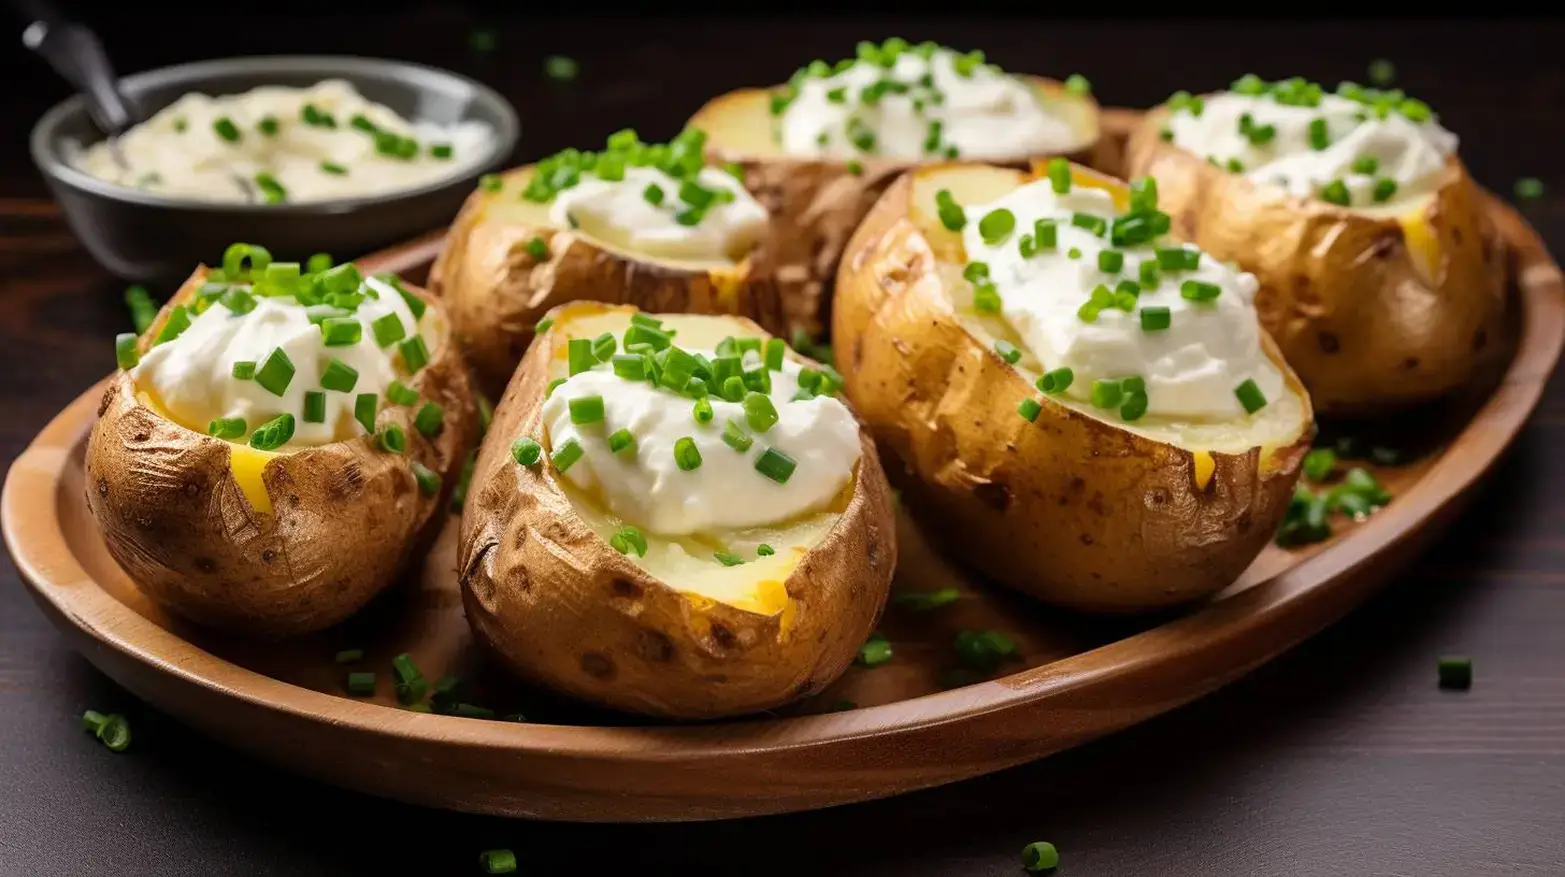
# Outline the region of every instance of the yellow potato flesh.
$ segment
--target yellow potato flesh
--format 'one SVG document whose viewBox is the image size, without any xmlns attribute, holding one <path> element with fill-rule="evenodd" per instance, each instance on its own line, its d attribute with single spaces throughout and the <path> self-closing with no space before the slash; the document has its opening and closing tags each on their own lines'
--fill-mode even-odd
<svg viewBox="0 0 1565 877">
<path fill-rule="evenodd" d="M 641 567 L 665 583 L 688 596 L 720 602 L 743 610 L 769 615 L 784 611 L 790 604 L 783 584 L 806 553 L 827 535 L 847 506 L 851 482 L 827 510 L 767 526 L 730 530 L 707 534 L 671 536 L 652 533 L 641 522 L 624 520 L 609 512 L 597 494 L 577 488 L 563 476 L 556 479 L 581 518 L 606 542 L 625 524 L 638 527 L 646 538 L 648 549 L 646 557 L 629 556 Z M 571 338 L 595 338 L 606 331 L 619 339 L 629 324 L 628 312 L 585 306 L 564 311 L 549 332 L 560 333 L 551 372 L 556 379 L 569 375 L 565 341 Z M 723 317 L 687 315 L 657 315 L 666 327 L 678 331 L 674 342 L 685 349 L 713 349 L 725 337 L 768 337 L 753 326 Z M 746 564 L 725 567 L 712 556 L 721 550 L 747 558 Z M 773 547 L 775 555 L 757 558 L 754 548 L 763 543 Z"/>
<path fill-rule="evenodd" d="M 273 507 L 262 477 L 266 464 L 279 454 L 230 442 L 230 468 L 233 478 L 253 509 L 261 513 L 272 513 Z M 179 423 L 150 391 L 138 390 L 136 394 L 139 401 L 165 419 L 175 423 Z M 191 425 L 180 423 L 188 429 L 195 429 Z"/>
<path fill-rule="evenodd" d="M 1045 369 L 1010 323 L 998 314 L 981 313 L 973 308 L 973 287 L 961 276 L 966 260 L 961 234 L 947 229 L 940 223 L 935 205 L 937 192 L 947 189 L 960 206 L 987 204 L 1033 179 L 1024 172 L 996 167 L 963 165 L 915 177 L 912 199 L 912 220 L 921 230 L 940 262 L 941 288 L 967 330 L 987 344 L 1005 339 L 1023 352 L 1015 367 L 1032 383 Z M 1270 463 L 1271 451 L 1294 444 L 1308 424 L 1304 401 L 1292 391 L 1280 399 L 1268 399 L 1268 405 L 1246 423 L 1188 421 L 1162 418 L 1151 414 L 1133 423 L 1104 419 L 1100 410 L 1068 396 L 1055 396 L 1051 399 L 1076 411 L 1147 438 L 1187 450 L 1235 454 L 1258 446 L 1263 449 L 1263 460 Z M 1128 206 L 1128 193 L 1122 184 L 1107 178 L 1074 173 L 1072 185 L 1086 185 L 1109 190 L 1120 210 Z M 1197 478 L 1200 482 L 1201 457 L 1206 456 L 1207 479 L 1213 467 L 1210 456 L 1197 454 Z"/>
<path fill-rule="evenodd" d="M 587 222 L 574 228 L 562 229 L 583 237 L 595 245 L 633 260 L 654 261 L 661 265 L 681 270 L 731 275 L 736 291 L 739 280 L 738 265 L 746 253 L 730 254 L 733 258 L 722 260 L 695 260 L 672 258 L 632 245 L 625 231 L 586 217 Z M 533 167 L 525 167 L 503 176 L 504 186 L 500 191 L 491 193 L 485 201 L 483 220 L 542 228 L 556 228 L 550 217 L 551 205 L 528 200 L 521 196 L 533 174 Z"/>
</svg>

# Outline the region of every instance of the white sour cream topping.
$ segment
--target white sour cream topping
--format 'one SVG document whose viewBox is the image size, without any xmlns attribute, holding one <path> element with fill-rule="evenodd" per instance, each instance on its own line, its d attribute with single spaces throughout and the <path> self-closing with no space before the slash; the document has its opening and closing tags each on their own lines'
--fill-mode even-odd
<svg viewBox="0 0 1565 877">
<path fill-rule="evenodd" d="M 1074 376 L 1066 395 L 1079 401 L 1088 402 L 1093 381 L 1140 376 L 1146 381 L 1149 416 L 1182 421 L 1233 421 L 1247 416 L 1234 390 L 1247 379 L 1254 379 L 1268 400 L 1280 399 L 1284 385 L 1282 376 L 1263 353 L 1253 300 L 1259 281 L 1202 254 L 1196 271 L 1163 271 L 1157 288 L 1141 290 L 1136 313 L 1107 307 L 1089 324 L 1076 313 L 1100 283 L 1112 290 L 1122 279 L 1137 280 L 1141 262 L 1157 260 L 1155 246 L 1111 247 L 1109 239 L 1070 224 L 1073 213 L 1091 214 L 1111 221 L 1117 213 L 1108 191 L 1076 185 L 1067 194 L 1055 194 L 1046 178 L 1015 189 L 991 204 L 966 206 L 967 223 L 963 235 L 968 260 L 986 262 L 1002 301 L 1002 314 L 1046 370 L 1070 367 Z M 1018 237 L 1032 230 L 1037 218 L 1057 221 L 1057 248 L 1023 259 Z M 1016 216 L 1015 233 L 995 246 L 984 243 L 978 229 L 981 218 L 996 208 L 1010 209 Z M 1181 296 L 1181 284 L 1189 279 L 1214 284 L 1222 290 L 1214 300 L 1196 303 Z M 1170 329 L 1144 332 L 1138 309 L 1150 306 L 1170 309 Z M 1123 269 L 1115 274 L 1099 270 L 1098 252 L 1113 248 L 1123 253 Z M 1068 258 L 1072 247 L 1080 250 L 1080 259 Z M 1180 246 L 1164 241 L 1161 248 Z"/>
<path fill-rule="evenodd" d="M 1258 184 L 1276 186 L 1297 197 L 1315 197 L 1334 180 L 1344 182 L 1354 207 L 1390 205 L 1428 191 L 1438 179 L 1448 157 L 1457 150 L 1458 136 L 1443 128 L 1434 117 L 1418 123 L 1393 110 L 1382 120 L 1364 104 L 1339 95 L 1325 93 L 1316 107 L 1283 105 L 1268 95 L 1251 96 L 1229 92 L 1206 97 L 1201 116 L 1182 110 L 1172 113 L 1168 121 L 1174 144 L 1204 158 L 1209 157 L 1226 167 L 1232 158 L 1241 162 L 1244 174 Z M 1242 117 L 1248 114 L 1255 126 L 1274 125 L 1276 134 L 1267 142 L 1258 145 L 1240 131 Z M 1326 120 L 1327 148 L 1315 150 L 1310 141 L 1310 124 L 1317 119 Z M 1393 195 L 1378 202 L 1375 198 L 1376 185 L 1385 178 L 1397 184 Z M 1374 173 L 1361 173 L 1352 168 L 1360 159 L 1374 159 Z"/>
<path fill-rule="evenodd" d="M 88 147 L 73 158 L 73 165 L 88 174 L 117 184 L 157 194 L 213 202 L 264 202 L 264 190 L 256 181 L 259 174 L 270 174 L 282 187 L 287 204 L 382 194 L 412 188 L 466 171 L 482 157 L 494 133 L 481 121 L 465 121 L 451 126 L 407 121 L 385 106 L 366 100 L 347 81 L 325 80 L 306 89 L 266 85 L 241 94 L 214 97 L 199 93 L 187 94 L 117 139 L 126 167 L 117 162 L 106 140 Z M 417 141 L 417 153 L 409 159 L 379 153 L 375 135 L 353 126 L 353 117 L 361 115 L 381 131 Z M 308 105 L 331 117 L 335 127 L 308 123 L 302 118 Z M 228 140 L 217 131 L 227 119 L 238 133 L 238 140 Z M 430 150 L 436 145 L 450 145 L 451 157 L 438 159 Z M 267 119 L 276 119 L 275 134 L 264 133 Z"/>
<path fill-rule="evenodd" d="M 872 154 L 878 157 L 901 159 L 944 158 L 952 146 L 963 159 L 1006 158 L 1067 151 L 1078 146 L 1079 136 L 1065 120 L 1050 114 L 1028 82 L 980 63 L 966 77 L 956 72 L 957 53 L 942 47 L 927 60 L 915 51 L 902 52 L 891 69 L 863 60 L 832 76 L 807 78 L 779 120 L 782 151 L 791 156 L 854 158 Z M 864 104 L 860 92 L 885 78 L 908 86 L 906 92 L 886 92 L 874 104 Z M 853 142 L 849 119 L 874 135 L 874 149 L 863 150 Z M 933 123 L 939 122 L 939 137 L 931 137 Z"/>
<path fill-rule="evenodd" d="M 418 331 L 433 358 L 441 338 L 433 326 L 436 312 L 429 309 L 417 323 L 400 293 L 373 277 L 365 282 L 380 298 L 365 300 L 356 311 L 363 326 L 361 341 L 352 345 L 326 347 L 320 326 L 310 323 L 304 307 L 291 297 L 257 297 L 255 309 L 238 316 L 219 303 L 211 304 L 179 337 L 149 349 L 132 372 L 137 388 L 151 393 L 167 415 L 188 428 L 204 434 L 210 421 L 221 418 L 243 417 L 250 431 L 280 414 L 294 415 L 295 433 L 284 449 L 321 445 L 365 433 L 352 417 L 356 395 L 369 392 L 383 398 L 389 384 L 403 376 L 396 343 L 382 350 L 376 343 L 370 323 L 387 314 L 397 314 L 408 338 Z M 256 381 L 232 377 L 233 363 L 250 360 L 259 369 L 275 349 L 282 348 L 296 370 L 283 395 L 275 395 Z M 326 410 L 324 423 L 308 423 L 303 416 L 306 391 L 323 391 L 319 379 L 334 356 L 359 373 L 351 392 L 325 390 Z"/>
<path fill-rule="evenodd" d="M 681 182 L 658 168 L 637 166 L 625 168 L 623 180 L 604 180 L 588 172 L 576 185 L 558 192 L 550 207 L 550 222 L 560 228 L 578 228 L 610 244 L 620 245 L 642 254 L 677 260 L 738 261 L 754 247 L 768 224 L 768 212 L 733 175 L 716 168 L 703 168 L 695 180 L 703 189 L 724 193 L 727 200 L 714 200 L 697 222 L 690 225 L 679 222 L 679 215 L 689 206 L 680 198 Z M 646 195 L 652 185 L 662 192 L 660 203 L 654 204 Z"/>
<path fill-rule="evenodd" d="M 606 364 L 576 375 L 557 387 L 542 409 L 552 450 L 574 438 L 586 452 L 562 476 L 580 489 L 597 492 L 610 513 L 648 532 L 666 535 L 704 534 L 784 522 L 826 508 L 850 480 L 861 453 L 858 424 L 846 406 L 833 396 L 790 402 L 798 387 L 799 365 L 785 359 L 783 371 L 771 373 L 771 395 L 779 420 L 766 432 L 757 434 L 747 426 L 742 404 L 707 396 L 715 414 L 710 424 L 698 424 L 693 417 L 694 400 L 642 382 L 618 378 Z M 755 462 L 771 446 L 793 458 L 798 463 L 788 482 L 780 484 L 756 471 Z M 568 404 L 573 398 L 601 395 L 607 416 L 602 423 L 579 427 L 570 420 Z M 692 437 L 702 457 L 700 468 L 683 472 L 675 462 L 674 445 L 680 437 Z M 735 419 L 754 440 L 747 452 L 737 452 L 721 439 L 727 420 Z M 611 454 L 606 436 L 624 427 L 635 436 L 636 450 Z M 760 360 L 752 353 L 746 353 L 745 369 L 758 367 Z M 713 358 L 712 350 L 694 352 Z"/>
</svg>

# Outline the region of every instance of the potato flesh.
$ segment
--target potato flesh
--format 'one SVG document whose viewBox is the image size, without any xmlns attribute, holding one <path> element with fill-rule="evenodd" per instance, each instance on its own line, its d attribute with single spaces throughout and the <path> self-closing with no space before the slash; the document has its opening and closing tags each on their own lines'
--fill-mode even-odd
<svg viewBox="0 0 1565 877">
<path fill-rule="evenodd" d="M 805 554 L 828 534 L 846 508 L 851 487 L 844 490 L 828 510 L 771 525 L 688 536 L 668 536 L 651 533 L 637 521 L 625 521 L 610 513 L 596 494 L 578 488 L 561 475 L 555 478 L 580 517 L 606 542 L 625 524 L 639 527 L 649 546 L 645 557 L 628 556 L 640 567 L 678 591 L 760 614 L 775 614 L 789 605 L 784 583 Z M 628 311 L 609 311 L 560 316 L 549 332 L 558 334 L 551 374 L 557 379 L 569 376 L 565 342 L 572 338 L 592 339 L 606 332 L 619 339 L 629 324 Z M 750 325 L 719 316 L 657 315 L 664 325 L 677 331 L 675 343 L 687 349 L 711 349 L 726 337 L 769 337 Z M 748 559 L 743 565 L 725 566 L 712 556 L 718 551 L 726 551 Z M 756 557 L 755 548 L 764 542 L 776 552 L 773 556 Z"/>
<path fill-rule="evenodd" d="M 980 313 L 973 308 L 973 287 L 961 276 L 966 260 L 961 234 L 944 228 L 937 217 L 936 194 L 947 189 L 959 205 L 987 204 L 1032 179 L 1021 171 L 983 166 L 961 166 L 926 174 L 915 179 L 912 197 L 912 219 L 925 236 L 939 261 L 938 272 L 942 279 L 941 291 L 966 329 L 990 348 L 999 339 L 1015 345 L 1024 355 L 1014 366 L 1029 383 L 1035 382 L 1045 368 L 1006 319 L 997 314 Z M 1147 438 L 1187 450 L 1237 454 L 1258 446 L 1267 452 L 1293 445 L 1309 424 L 1304 400 L 1292 391 L 1279 399 L 1269 399 L 1267 405 L 1245 425 L 1228 422 L 1198 422 L 1161 418 L 1151 414 L 1133 423 L 1104 418 L 1100 410 L 1068 396 L 1051 396 L 1052 400 L 1076 411 Z M 1112 185 L 1104 178 L 1091 179 L 1078 175 L 1072 184 L 1109 188 L 1122 210 L 1126 197 L 1122 186 Z"/>
<path fill-rule="evenodd" d="M 529 166 L 504 175 L 505 187 L 501 192 L 491 193 L 485 202 L 484 220 L 540 228 L 556 228 L 550 217 L 550 206 L 520 197 L 533 174 L 533 168 Z M 738 264 L 729 260 L 680 260 L 648 255 L 637 251 L 629 245 L 626 235 L 622 231 L 606 225 L 589 225 L 565 230 L 589 240 L 593 244 L 629 259 L 652 262 L 680 270 L 703 272 L 735 270 Z"/>
</svg>

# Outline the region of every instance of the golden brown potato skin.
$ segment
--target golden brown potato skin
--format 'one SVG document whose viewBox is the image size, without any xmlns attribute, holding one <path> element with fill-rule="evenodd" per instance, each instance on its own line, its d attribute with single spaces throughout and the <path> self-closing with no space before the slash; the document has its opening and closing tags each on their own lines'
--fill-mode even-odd
<svg viewBox="0 0 1565 877">
<path fill-rule="evenodd" d="M 965 329 L 944 297 L 930 243 L 909 218 L 912 175 L 895 183 L 856 233 L 840 271 L 834 321 L 838 368 L 846 380 L 846 390 L 895 472 L 899 458 L 907 477 L 897 479 L 905 500 L 954 555 L 988 576 L 1045 601 L 1086 611 L 1133 612 L 1186 602 L 1226 587 L 1249 565 L 1272 536 L 1288 504 L 1309 440 L 1308 428 L 1295 444 L 1275 451 L 1271 465 L 1262 467 L 1259 447 L 1240 454 L 1211 454 L 1216 467 L 1204 490 L 1196 484 L 1192 452 L 1147 439 L 1040 396 L 1023 376 Z M 1018 416 L 1018 405 L 1026 398 L 1039 399 L 1043 409 L 1035 423 Z M 1274 350 L 1269 350 L 1288 380 L 1298 386 Z"/>
<path fill-rule="evenodd" d="M 459 555 L 464 602 L 474 633 L 522 678 L 595 704 L 664 718 L 697 719 L 736 715 L 772 708 L 821 690 L 845 670 L 878 620 L 888 593 L 897 555 L 892 498 L 869 435 L 861 430 L 863 453 L 847 508 L 823 541 L 806 554 L 784 584 L 793 607 L 785 631 L 780 616 L 762 615 L 711 602 L 703 608 L 610 547 L 579 516 L 556 482 L 553 465 L 520 466 L 510 457 L 510 443 L 524 435 L 544 443 L 541 411 L 559 332 L 551 331 L 530 349 L 501 402 L 475 468 L 463 520 Z"/>
<path fill-rule="evenodd" d="M 371 436 L 276 455 L 262 474 L 274 513 L 258 512 L 241 491 L 230 469 L 230 443 L 186 429 L 138 401 L 129 373 L 118 372 L 105 394 L 86 452 L 87 502 L 115 559 L 150 598 L 174 612 L 209 627 L 269 639 L 315 631 L 344 620 L 394 580 L 412 554 L 443 520 L 447 494 L 467 448 L 476 440 L 477 417 L 465 370 L 450 337 L 408 383 L 424 398 L 444 406 L 444 428 L 433 440 L 413 429 L 413 407 L 386 406 L 377 424 L 398 423 L 408 437 L 406 454 L 381 452 Z M 189 299 L 206 274 L 201 268 L 168 304 L 141 341 L 145 350 L 173 306 Z M 410 465 L 414 459 L 445 477 L 439 495 L 425 496 L 419 490 Z"/>
<path fill-rule="evenodd" d="M 533 338 L 535 326 L 552 307 L 575 300 L 630 304 L 652 312 L 744 315 L 771 329 L 783 326 L 777 288 L 752 259 L 740 264 L 732 275 L 718 275 L 628 257 L 571 232 L 486 217 L 486 206 L 499 195 L 477 190 L 468 198 L 448 234 L 446 243 L 430 270 L 430 291 L 443 300 L 481 390 L 491 398 L 499 397 Z M 549 245 L 549 255 L 540 261 L 528 252 L 527 245 L 536 236 Z M 511 180 L 531 172 L 530 166 L 505 174 Z M 515 197 L 515 186 L 508 186 L 508 197 Z"/>
<path fill-rule="evenodd" d="M 1127 174 L 1157 178 L 1160 207 L 1172 216 L 1174 232 L 1220 259 L 1236 261 L 1260 280 L 1257 304 L 1261 320 L 1309 391 L 1317 411 L 1337 415 L 1375 414 L 1433 399 L 1466 385 L 1484 360 L 1505 350 L 1505 244 L 1483 209 L 1478 190 L 1459 159 L 1452 156 L 1445 178 L 1423 213 L 1439 244 L 1432 277 L 1411 256 L 1407 236 L 1397 218 L 1367 216 L 1317 200 L 1279 197 L 1160 138 L 1166 111 L 1150 112 L 1127 146 Z"/>
<path fill-rule="evenodd" d="M 777 155 L 748 155 L 725 146 L 715 132 L 707 143 L 716 160 L 739 163 L 745 170 L 746 187 L 772 215 L 771 231 L 754 256 L 760 270 L 777 281 L 788 332 L 802 329 L 817 338 L 831 327 L 831 297 L 839 263 L 851 235 L 876 202 L 898 177 L 921 162 L 863 160 L 856 174 L 844 161 L 795 158 Z M 688 121 L 687 126 L 713 132 L 723 128 L 712 121 L 734 106 L 759 99 L 769 103 L 771 90 L 745 89 L 714 98 Z M 1119 170 L 1119 145 L 1094 131 L 1090 143 L 1068 155 L 1074 161 L 1107 171 Z M 1058 95 L 1065 92 L 1063 84 L 1040 77 L 1026 77 L 1040 90 Z M 1033 159 L 1047 156 L 1027 156 L 996 164 L 1026 169 Z M 1076 97 L 1087 103 L 1094 118 L 1099 107 L 1089 94 Z"/>
</svg>

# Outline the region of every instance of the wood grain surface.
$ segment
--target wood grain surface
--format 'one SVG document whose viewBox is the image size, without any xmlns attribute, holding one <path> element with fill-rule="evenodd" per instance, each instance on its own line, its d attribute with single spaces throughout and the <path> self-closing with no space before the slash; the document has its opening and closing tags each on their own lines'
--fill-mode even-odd
<svg viewBox="0 0 1565 877">
<path fill-rule="evenodd" d="M 1565 559 L 1558 535 L 1565 471 L 1555 451 L 1565 439 L 1565 390 L 1554 384 L 1519 443 L 1440 544 L 1386 593 L 1333 629 L 1224 692 L 1118 737 L 992 777 L 879 803 L 801 815 L 704 826 L 554 826 L 443 814 L 380 802 L 279 775 L 134 703 L 70 652 L 7 574 L 0 598 L 0 874 L 221 874 L 470 873 L 477 849 L 514 847 L 529 873 L 598 873 L 612 865 L 649 873 L 1015 874 L 1021 845 L 1043 838 L 1060 845 L 1066 874 L 1555 874 L 1565 872 L 1559 814 L 1565 806 Z M 548 43 L 529 41 L 535 22 L 499 25 L 502 51 L 479 63 L 465 54 L 470 21 L 450 8 L 388 16 L 348 35 L 330 20 L 268 20 L 265 27 L 235 28 L 236 50 L 343 50 L 370 43 L 396 55 L 478 71 L 524 109 L 524 157 L 597 139 L 625 123 L 664 137 L 711 91 L 782 78 L 802 58 L 841 55 L 856 37 L 892 33 L 984 47 L 1004 66 L 1085 70 L 1106 103 L 1147 104 L 1174 87 L 1213 88 L 1265 57 L 1262 75 L 1360 76 L 1367 59 L 1390 54 L 1411 91 L 1428 98 L 1458 132 L 1478 180 L 1503 193 L 1518 175 L 1550 176 L 1565 125 L 1556 115 L 1565 87 L 1555 47 L 1565 30 L 1556 24 L 1218 25 L 874 21 L 629 24 L 599 20 L 586 30 L 550 23 Z M 126 327 L 117 287 L 86 261 L 48 206 L 15 135 L 0 146 L 0 305 L 4 328 L 0 446 L 9 459 L 68 400 L 111 367 L 107 338 Z M 133 753 L 116 757 L 76 732 L 75 716 L 84 706 L 128 711 L 138 732 Z M 1471 654 L 1478 664 L 1474 690 L 1454 695 L 1434 688 L 1434 658 L 1449 651 Z M 41 80 L 5 106 L 10 130 L 18 131 L 61 91 Z M 1565 202 L 1552 195 L 1527 207 L 1528 218 L 1558 250 L 1565 242 Z M 565 87 L 538 76 L 543 54 L 565 52 L 582 60 L 583 78 Z M 126 38 L 126 69 L 186 58 L 155 40 Z M 127 34 L 171 27 L 172 19 L 110 22 Z M 180 27 L 218 27 L 218 19 L 184 18 Z M 7 73 L 37 74 L 20 61 L 7 61 Z M 768 40 L 736 39 L 759 26 Z"/>
</svg>

